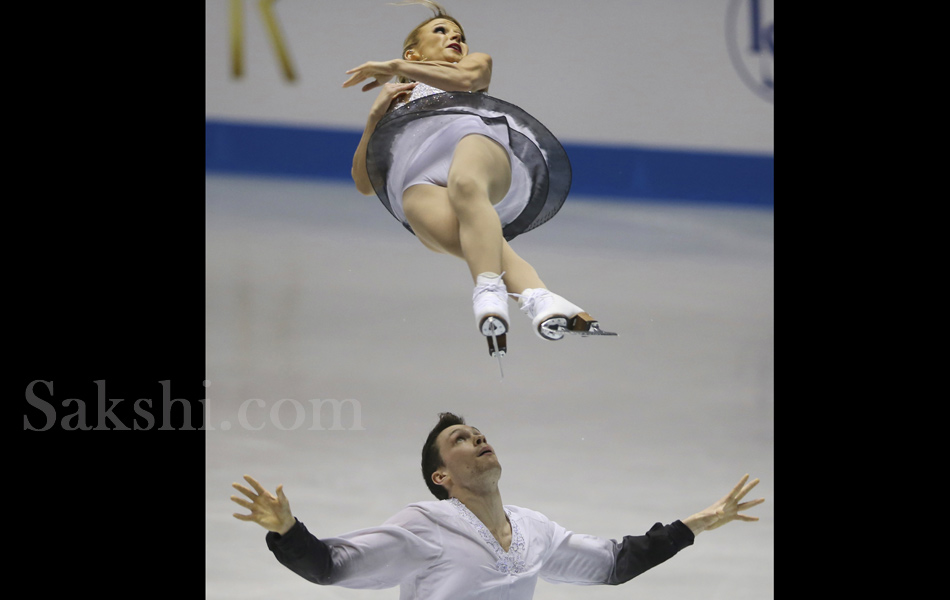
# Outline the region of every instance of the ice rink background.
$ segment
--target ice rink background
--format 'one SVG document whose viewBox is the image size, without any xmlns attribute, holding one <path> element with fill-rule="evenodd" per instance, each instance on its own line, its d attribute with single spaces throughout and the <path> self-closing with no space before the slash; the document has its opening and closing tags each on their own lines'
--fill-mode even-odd
<svg viewBox="0 0 950 600">
<path fill-rule="evenodd" d="M 206 178 L 207 419 L 206 442 L 206 596 L 209 600 L 334 598 L 346 600 L 398 598 L 398 589 L 364 592 L 311 585 L 279 564 L 265 546 L 263 528 L 233 519 L 232 484 L 247 472 L 271 490 L 282 483 L 296 515 L 317 535 L 328 536 L 379 524 L 410 502 L 431 499 L 418 469 L 421 446 L 439 411 L 459 412 L 488 436 L 505 470 L 500 483 L 505 502 L 537 509 L 571 530 L 617 539 L 700 511 L 726 493 L 745 472 L 763 480 L 753 494 L 768 500 L 752 511 L 761 521 L 735 524 L 698 536 L 695 546 L 623 586 L 585 588 L 539 583 L 536 599 L 767 600 L 774 597 L 775 472 L 774 467 L 774 213 L 770 202 L 755 209 L 644 196 L 615 202 L 573 193 L 556 219 L 512 242 L 550 288 L 590 311 L 618 338 L 539 340 L 513 302 L 504 381 L 474 326 L 468 271 L 462 261 L 426 251 L 373 197 L 362 197 L 345 181 L 294 179 L 208 172 Z M 773 105 L 750 87 L 749 74 L 773 78 L 771 52 L 750 52 L 753 7 L 771 43 L 773 2 L 766 0 L 609 0 L 595 4 L 564 0 L 445 0 L 446 7 L 464 23 L 473 51 L 489 51 L 494 59 L 492 93 L 527 109 L 567 144 L 766 156 L 774 155 Z M 298 77 L 292 84 L 283 77 L 256 1 L 206 0 L 206 120 L 210 123 L 282 125 L 321 132 L 359 132 L 373 97 L 341 88 L 346 68 L 393 56 L 408 30 L 426 16 L 426 9 L 389 7 L 383 0 L 283 0 L 271 4 Z M 242 6 L 244 75 L 234 78 L 230 17 Z M 241 158 L 244 148 L 210 145 L 214 158 Z M 648 176 L 631 168 L 617 179 Z"/>
<path fill-rule="evenodd" d="M 504 380 L 473 325 L 467 269 L 460 260 L 428 252 L 371 197 L 360 196 L 349 185 L 208 175 L 207 180 L 207 444 L 206 597 L 213 600 L 271 597 L 363 599 L 398 597 L 398 590 L 365 592 L 313 586 L 278 564 L 264 544 L 264 529 L 232 518 L 231 483 L 250 473 L 271 490 L 282 483 L 295 513 L 316 535 L 333 535 L 383 522 L 408 502 L 431 499 L 417 467 L 422 443 L 440 411 L 455 411 L 486 433 L 504 468 L 500 486 L 505 502 L 537 509 L 571 530 L 618 539 L 700 511 L 728 491 L 745 472 L 763 480 L 754 493 L 768 501 L 754 510 L 759 523 L 737 523 L 699 536 L 695 544 L 667 563 L 620 587 L 585 588 L 539 583 L 537 599 L 615 598 L 763 600 L 774 596 L 773 355 L 773 210 L 642 202 L 617 203 L 572 197 L 554 220 L 514 241 L 512 246 L 536 267 L 547 285 L 591 312 L 620 337 L 545 342 L 535 336 L 513 302 Z M 344 401 L 335 423 L 330 399 Z"/>
</svg>

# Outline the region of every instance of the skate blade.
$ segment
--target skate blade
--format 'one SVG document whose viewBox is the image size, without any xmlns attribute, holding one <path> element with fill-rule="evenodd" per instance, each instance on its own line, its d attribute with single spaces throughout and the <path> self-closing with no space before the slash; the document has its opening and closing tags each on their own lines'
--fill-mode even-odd
<svg viewBox="0 0 950 600">
<path fill-rule="evenodd" d="M 564 332 L 568 330 L 567 326 L 568 320 L 566 317 L 552 317 L 541 323 L 539 327 L 539 332 L 544 339 L 555 341 L 562 339 L 564 336 Z"/>
<path fill-rule="evenodd" d="M 567 334 L 584 337 L 593 336 L 618 336 L 618 333 L 605 331 L 600 328 L 599 322 L 595 320 L 586 312 L 582 312 L 570 319 L 563 317 L 557 317 L 544 321 L 541 325 L 541 333 L 545 338 L 553 340 L 558 340 Z"/>
<path fill-rule="evenodd" d="M 504 356 L 507 350 L 506 343 L 506 335 L 507 327 L 503 320 L 490 316 L 486 318 L 481 327 L 481 331 L 486 337 L 488 344 L 490 356 L 500 355 Z"/>
<path fill-rule="evenodd" d="M 507 324 L 504 319 L 493 315 L 489 315 L 483 319 L 480 328 L 481 333 L 487 337 L 494 335 L 501 335 L 507 333 Z"/>
<path fill-rule="evenodd" d="M 503 321 L 497 320 L 493 317 L 488 317 L 483 324 L 482 330 L 484 334 L 487 329 L 486 337 L 489 348 L 489 355 L 497 358 L 501 378 L 503 381 L 504 375 L 502 364 L 502 357 L 506 355 L 506 328 Z"/>
</svg>

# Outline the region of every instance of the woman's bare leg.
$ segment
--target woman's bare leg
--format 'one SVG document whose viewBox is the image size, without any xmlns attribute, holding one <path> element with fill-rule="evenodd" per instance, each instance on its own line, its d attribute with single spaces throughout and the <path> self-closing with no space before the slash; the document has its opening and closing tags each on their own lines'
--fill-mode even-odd
<svg viewBox="0 0 950 600">
<path fill-rule="evenodd" d="M 403 209 L 409 223 L 419 240 L 430 250 L 464 259 L 461 246 L 459 231 L 459 222 L 449 201 L 447 188 L 437 186 L 420 184 L 407 189 L 403 196 Z M 524 290 L 530 288 L 544 288 L 545 286 L 533 266 L 517 254 L 502 237 L 501 267 L 507 289 L 511 292 L 519 294 Z"/>
<path fill-rule="evenodd" d="M 504 273 L 504 279 L 506 286 L 511 293 L 521 294 L 525 289 L 532 288 L 544 288 L 546 287 L 533 266 L 521 257 L 512 249 L 507 241 L 505 240 L 502 257 L 502 262 Z"/>
<path fill-rule="evenodd" d="M 420 184 L 407 189 L 403 195 L 403 209 L 409 223 L 419 240 L 428 248 L 435 252 L 464 258 L 459 233 L 459 222 L 449 201 L 447 188 L 437 186 Z M 558 295 L 549 293 L 533 266 L 517 254 L 503 238 L 502 257 L 501 261 L 505 284 L 508 292 L 523 295 L 529 288 L 532 299 L 526 303 L 522 302 L 522 309 L 531 319 L 537 334 L 544 339 L 555 340 L 561 338 L 563 334 L 550 334 L 541 327 L 549 318 L 565 317 L 562 325 L 578 329 L 574 317 L 584 311 Z M 590 317 L 584 312 L 585 319 L 579 328 L 589 327 Z M 520 301 L 526 300 L 528 296 L 521 296 Z"/>
<path fill-rule="evenodd" d="M 448 201 L 459 223 L 458 234 L 463 258 L 468 264 L 473 281 L 482 273 L 489 272 L 500 274 L 502 270 L 502 250 L 504 241 L 501 224 L 494 206 L 502 200 L 510 188 L 511 174 L 508 154 L 499 144 L 489 138 L 479 135 L 470 135 L 463 138 L 456 146 L 448 175 Z"/>
<path fill-rule="evenodd" d="M 457 256 L 466 261 L 476 288 L 473 300 L 478 325 L 484 335 L 493 337 L 488 346 L 504 351 L 508 315 L 504 293 L 514 293 L 520 296 L 521 310 L 531 318 L 533 326 L 540 337 L 553 340 L 563 337 L 556 327 L 588 331 L 596 322 L 578 306 L 549 291 L 530 264 L 515 253 L 503 236 L 501 222 L 493 206 L 504 198 L 510 186 L 511 174 L 507 152 L 490 138 L 471 134 L 462 139 L 456 147 L 449 173 L 447 187 L 423 184 L 412 186 L 403 193 L 403 209 L 407 220 L 420 241 L 433 251 Z M 504 288 L 499 288 L 493 282 L 498 274 L 503 274 Z M 492 317 L 500 319 L 501 327 L 496 329 Z M 500 342 L 498 347 L 492 345 L 497 333 Z"/>
</svg>

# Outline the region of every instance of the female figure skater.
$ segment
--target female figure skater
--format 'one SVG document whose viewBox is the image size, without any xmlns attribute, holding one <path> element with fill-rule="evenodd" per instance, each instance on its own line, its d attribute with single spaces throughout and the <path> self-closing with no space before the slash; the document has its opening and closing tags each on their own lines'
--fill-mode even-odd
<svg viewBox="0 0 950 600">
<path fill-rule="evenodd" d="M 473 302 L 477 326 L 488 339 L 490 355 L 505 355 L 508 324 L 507 295 L 516 296 L 541 339 L 558 340 L 568 331 L 603 335 L 596 322 L 578 306 L 547 290 L 534 268 L 514 252 L 508 241 L 550 219 L 559 210 L 569 191 L 571 176 L 569 160 L 559 142 L 543 125 L 518 107 L 487 95 L 492 73 L 492 58 L 486 53 L 470 52 L 462 26 L 435 2 L 424 0 L 401 3 L 427 5 L 435 15 L 418 26 L 406 38 L 401 59 L 365 63 L 346 72 L 351 76 L 342 87 L 351 87 L 369 79 L 361 91 L 380 88 L 353 159 L 352 176 L 358 190 L 365 195 L 376 193 L 386 208 L 429 249 L 465 259 L 475 283 Z"/>
</svg>

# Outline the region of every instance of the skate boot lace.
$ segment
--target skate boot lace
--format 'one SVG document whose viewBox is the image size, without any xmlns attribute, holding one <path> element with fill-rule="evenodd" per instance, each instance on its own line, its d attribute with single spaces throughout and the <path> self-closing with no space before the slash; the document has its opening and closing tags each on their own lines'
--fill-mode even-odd
<svg viewBox="0 0 950 600">
<path fill-rule="evenodd" d="M 480 312 L 487 307 L 489 308 L 496 307 L 500 301 L 504 305 L 507 301 L 507 290 L 500 276 L 498 281 L 485 284 L 481 284 L 475 288 L 473 295 L 473 302 L 477 311 Z"/>
<path fill-rule="evenodd" d="M 550 302 L 553 298 L 548 290 L 541 288 L 536 288 L 528 294 L 513 294 L 511 295 L 523 300 L 520 310 L 526 314 L 532 319 L 538 314 L 542 307 Z"/>
</svg>

